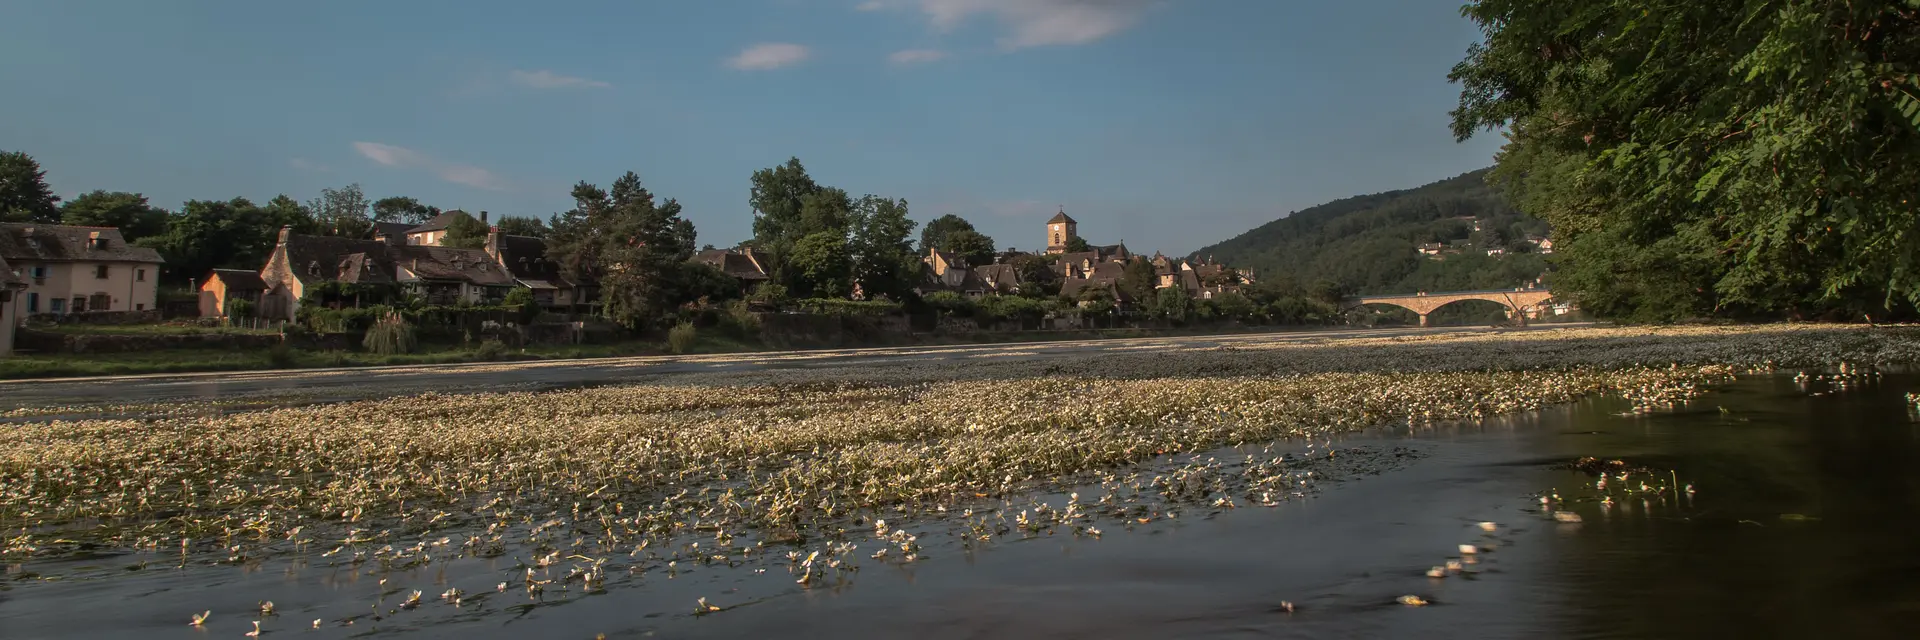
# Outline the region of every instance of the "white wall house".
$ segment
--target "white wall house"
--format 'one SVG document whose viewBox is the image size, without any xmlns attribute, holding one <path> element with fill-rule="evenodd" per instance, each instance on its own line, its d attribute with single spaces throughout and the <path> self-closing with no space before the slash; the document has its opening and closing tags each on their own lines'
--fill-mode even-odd
<svg viewBox="0 0 1920 640">
<path fill-rule="evenodd" d="M 131 246 L 115 228 L 18 223 L 0 223 L 0 259 L 4 259 L 27 285 L 18 295 L 22 304 L 19 316 L 110 311 L 141 311 L 155 308 L 159 270 L 163 260 L 154 249 Z"/>
</svg>

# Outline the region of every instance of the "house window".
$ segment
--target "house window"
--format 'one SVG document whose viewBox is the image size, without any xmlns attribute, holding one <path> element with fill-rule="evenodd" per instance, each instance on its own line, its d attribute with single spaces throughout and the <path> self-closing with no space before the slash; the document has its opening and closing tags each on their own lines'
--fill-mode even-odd
<svg viewBox="0 0 1920 640">
<path fill-rule="evenodd" d="M 39 313 L 39 294 L 36 292 L 30 292 L 27 296 L 27 309 L 29 313 Z"/>
<path fill-rule="evenodd" d="M 97 279 L 107 279 L 109 276 L 109 269 L 108 265 L 97 265 L 95 269 L 95 274 Z"/>
<path fill-rule="evenodd" d="M 108 242 L 106 238 L 93 238 L 93 248 L 99 250 L 106 250 Z"/>
<path fill-rule="evenodd" d="M 145 307 L 145 303 L 136 303 L 135 308 L 136 311 L 142 311 Z"/>
<path fill-rule="evenodd" d="M 142 282 L 146 281 L 146 269 L 136 269 L 136 282 Z"/>
<path fill-rule="evenodd" d="M 72 298 L 72 303 L 71 307 L 73 312 L 78 313 L 87 311 L 87 299 L 82 296 L 76 296 Z"/>
<path fill-rule="evenodd" d="M 36 280 L 35 284 L 45 284 L 44 281 L 47 277 L 47 267 L 44 265 L 37 265 L 31 269 L 32 277 Z"/>
<path fill-rule="evenodd" d="M 53 298 L 49 300 L 50 306 L 49 311 L 56 314 L 65 313 L 65 298 Z"/>
</svg>

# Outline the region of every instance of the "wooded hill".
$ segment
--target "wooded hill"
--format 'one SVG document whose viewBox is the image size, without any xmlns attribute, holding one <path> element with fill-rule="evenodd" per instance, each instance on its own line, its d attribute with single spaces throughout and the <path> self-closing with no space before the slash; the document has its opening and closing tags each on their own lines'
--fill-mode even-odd
<svg viewBox="0 0 1920 640">
<path fill-rule="evenodd" d="M 1485 182 L 1487 168 L 1415 188 L 1347 198 L 1295 212 L 1225 241 L 1198 250 L 1192 255 L 1251 270 L 1262 283 L 1288 279 L 1304 285 L 1327 280 L 1352 293 L 1361 294 L 1490 289 L 1520 286 L 1542 275 L 1547 262 L 1525 238 L 1546 235 L 1547 224 L 1519 212 Z M 1448 245 L 1448 251 L 1437 259 L 1419 254 L 1418 246 L 1429 243 Z M 1504 249 L 1504 255 L 1488 256 L 1489 248 Z M 1474 219 L 1481 222 L 1481 231 L 1474 231 Z"/>
</svg>

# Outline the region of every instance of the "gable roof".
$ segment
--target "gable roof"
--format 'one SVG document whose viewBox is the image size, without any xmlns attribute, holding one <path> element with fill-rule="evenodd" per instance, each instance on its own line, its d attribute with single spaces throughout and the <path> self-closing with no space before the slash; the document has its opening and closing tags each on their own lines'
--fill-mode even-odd
<svg viewBox="0 0 1920 640">
<path fill-rule="evenodd" d="M 26 223 L 0 223 L 0 257 L 17 262 L 70 262 L 74 261 L 160 263 L 165 262 L 155 249 L 134 246 L 126 242 L 118 229 L 110 227 L 91 227 Z M 90 240 L 95 233 L 107 242 L 105 247 L 96 247 Z"/>
<path fill-rule="evenodd" d="M 327 236 L 288 234 L 283 246 L 288 270 L 302 283 L 337 280 L 349 282 L 391 282 L 393 271 L 390 261 L 385 260 L 390 245 L 379 241 Z"/>
<path fill-rule="evenodd" d="M 396 245 L 389 248 L 394 263 L 421 280 L 461 281 L 484 286 L 513 285 L 516 279 L 482 249 L 461 249 L 423 245 Z"/>
<path fill-rule="evenodd" d="M 440 213 L 422 224 L 406 230 L 408 234 L 445 230 L 456 220 L 462 217 L 472 219 L 472 216 L 461 210 L 456 209 Z"/>
<path fill-rule="evenodd" d="M 745 281 L 755 281 L 768 280 L 769 276 L 750 255 L 733 250 L 715 249 L 701 252 L 695 255 L 694 261 L 710 265 L 735 278 Z"/>
<path fill-rule="evenodd" d="M 17 275 L 7 263 L 4 257 L 0 257 L 0 288 L 16 287 L 23 288 L 27 286 L 26 281 Z"/>
<path fill-rule="evenodd" d="M 1077 224 L 1077 222 L 1070 217 L 1062 210 L 1049 220 L 1048 224 L 1066 223 Z"/>
<path fill-rule="evenodd" d="M 266 290 L 267 286 L 264 279 L 256 272 L 247 270 L 229 269 L 213 269 L 209 279 L 217 278 L 225 285 L 228 290 Z"/>
<path fill-rule="evenodd" d="M 403 236 L 411 230 L 414 226 L 406 223 L 398 222 L 375 222 L 375 239 L 393 238 Z"/>
<path fill-rule="evenodd" d="M 495 248 L 511 277 L 531 286 L 537 281 L 548 286 L 539 288 L 555 288 L 559 285 L 571 286 L 575 284 L 563 277 L 559 264 L 547 258 L 547 245 L 545 239 L 529 236 L 499 234 L 495 240 Z"/>
<path fill-rule="evenodd" d="M 978 278 L 982 284 L 988 288 L 1004 291 L 1010 290 L 1020 285 L 1019 272 L 1012 264 L 997 263 L 974 269 L 971 275 Z"/>
</svg>

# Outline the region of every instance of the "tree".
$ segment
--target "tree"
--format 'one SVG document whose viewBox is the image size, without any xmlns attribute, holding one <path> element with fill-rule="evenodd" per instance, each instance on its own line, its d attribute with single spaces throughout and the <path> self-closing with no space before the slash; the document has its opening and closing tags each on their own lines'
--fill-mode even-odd
<svg viewBox="0 0 1920 640">
<path fill-rule="evenodd" d="M 464 249 L 477 249 L 484 248 L 490 230 L 488 225 L 469 215 L 457 215 L 448 224 L 446 235 L 442 241 L 442 246 Z"/>
<path fill-rule="evenodd" d="M 534 217 L 503 216 L 496 224 L 502 234 L 542 238 L 549 237 L 551 230 L 546 222 Z"/>
<path fill-rule="evenodd" d="M 45 173 L 34 159 L 23 152 L 0 151 L 0 222 L 58 223 L 61 219 L 61 213 L 57 207 L 60 198 L 54 195 L 44 179 Z"/>
<path fill-rule="evenodd" d="M 1448 76 L 1462 85 L 1459 107 L 1452 112 L 1454 134 L 1464 140 L 1479 130 L 1506 127 L 1509 135 L 1492 179 L 1523 209 L 1552 223 L 1556 244 L 1556 292 L 1572 294 L 1589 312 L 1637 320 L 1666 320 L 1704 313 L 1733 316 L 1908 313 L 1920 300 L 1920 231 L 1911 189 L 1920 179 L 1920 21 L 1912 3 L 1895 0 L 1677 3 L 1642 0 L 1477 0 L 1462 9 L 1487 35 Z"/>
<path fill-rule="evenodd" d="M 320 196 L 308 202 L 307 207 L 314 217 L 321 233 L 352 238 L 364 238 L 371 237 L 373 226 L 368 214 L 371 204 L 357 183 L 337 189 L 322 189 Z"/>
<path fill-rule="evenodd" d="M 953 233 L 961 231 L 974 232 L 975 228 L 970 222 L 954 214 L 945 214 L 931 221 L 922 229 L 919 253 L 925 254 L 932 249 L 948 250 L 947 237 Z"/>
<path fill-rule="evenodd" d="M 994 263 L 996 249 L 993 239 L 976 231 L 968 230 L 958 230 L 946 235 L 940 246 L 941 250 L 953 254 L 967 262 L 971 266 L 981 266 Z"/>
<path fill-rule="evenodd" d="M 1021 286 L 1021 295 L 1029 297 L 1051 297 L 1058 294 L 1060 287 L 1059 279 L 1051 267 L 1052 263 L 1044 257 L 1031 254 L 1019 254 L 1008 262 L 1014 269 Z"/>
<path fill-rule="evenodd" d="M 866 297 L 871 298 L 884 295 L 895 300 L 905 296 L 919 280 L 922 263 L 913 250 L 912 239 L 915 223 L 908 218 L 908 202 L 869 195 L 859 199 L 854 208 L 850 246 L 853 262 L 853 277 Z"/>
<path fill-rule="evenodd" d="M 203 279 L 212 268 L 260 269 L 276 244 L 278 226 L 273 225 L 266 212 L 244 197 L 227 201 L 192 200 L 183 204 L 180 212 L 168 219 L 164 233 L 143 238 L 139 244 L 157 249 L 166 261 L 163 276 L 173 282 L 185 284 L 189 279 Z"/>
<path fill-rule="evenodd" d="M 126 241 L 131 242 L 164 232 L 169 212 L 150 205 L 147 198 L 138 193 L 110 192 L 96 190 L 77 197 L 61 206 L 61 223 L 70 225 L 118 228 Z"/>
<path fill-rule="evenodd" d="M 371 206 L 373 220 L 381 222 L 397 222 L 413 225 L 423 224 L 441 212 L 439 208 L 423 204 L 411 197 L 391 196 L 375 201 Z"/>
<path fill-rule="evenodd" d="M 851 293 L 853 281 L 853 264 L 844 235 L 822 231 L 807 236 L 795 245 L 791 256 L 790 265 L 802 287 L 795 290 L 802 297 L 840 298 Z"/>
<path fill-rule="evenodd" d="M 1069 238 L 1065 246 L 1065 252 L 1086 252 L 1092 250 L 1087 241 L 1076 235 Z"/>
<path fill-rule="evenodd" d="M 1237 292 L 1226 292 L 1213 300 L 1222 316 L 1238 320 L 1250 320 L 1255 319 L 1258 309 L 1248 297 Z"/>
<path fill-rule="evenodd" d="M 1137 258 L 1126 262 L 1119 284 L 1120 288 L 1133 300 L 1145 305 L 1154 298 L 1159 282 L 1158 271 L 1150 261 Z"/>
<path fill-rule="evenodd" d="M 1177 323 L 1185 323 L 1194 310 L 1193 302 L 1190 296 L 1184 291 L 1176 287 L 1171 287 L 1159 290 L 1152 297 L 1143 300 L 1151 300 L 1152 304 L 1151 311 L 1154 316 Z"/>
<path fill-rule="evenodd" d="M 683 207 L 673 198 L 656 204 L 653 194 L 644 188 L 638 175 L 629 171 L 605 190 L 582 180 L 572 189 L 576 207 L 555 219 L 556 229 L 547 249 L 568 277 L 598 283 L 607 317 L 631 327 L 649 327 L 677 305 L 674 295 L 684 292 L 685 263 L 691 258 L 696 239 L 693 225 L 679 215 Z"/>
<path fill-rule="evenodd" d="M 281 193 L 268 202 L 262 209 L 264 224 L 268 226 L 271 233 L 277 236 L 278 230 L 283 227 L 291 227 L 294 233 L 309 234 L 317 234 L 320 230 L 311 210 L 287 195 Z"/>
<path fill-rule="evenodd" d="M 786 282 L 789 276 L 785 267 L 786 259 L 797 240 L 819 229 L 809 229 L 804 220 L 804 212 L 807 199 L 821 191 L 822 187 L 811 178 L 798 158 L 791 158 L 783 165 L 760 170 L 752 174 L 749 203 L 755 215 L 753 224 L 754 242 L 767 252 L 773 264 L 771 276 L 777 281 Z"/>
</svg>

